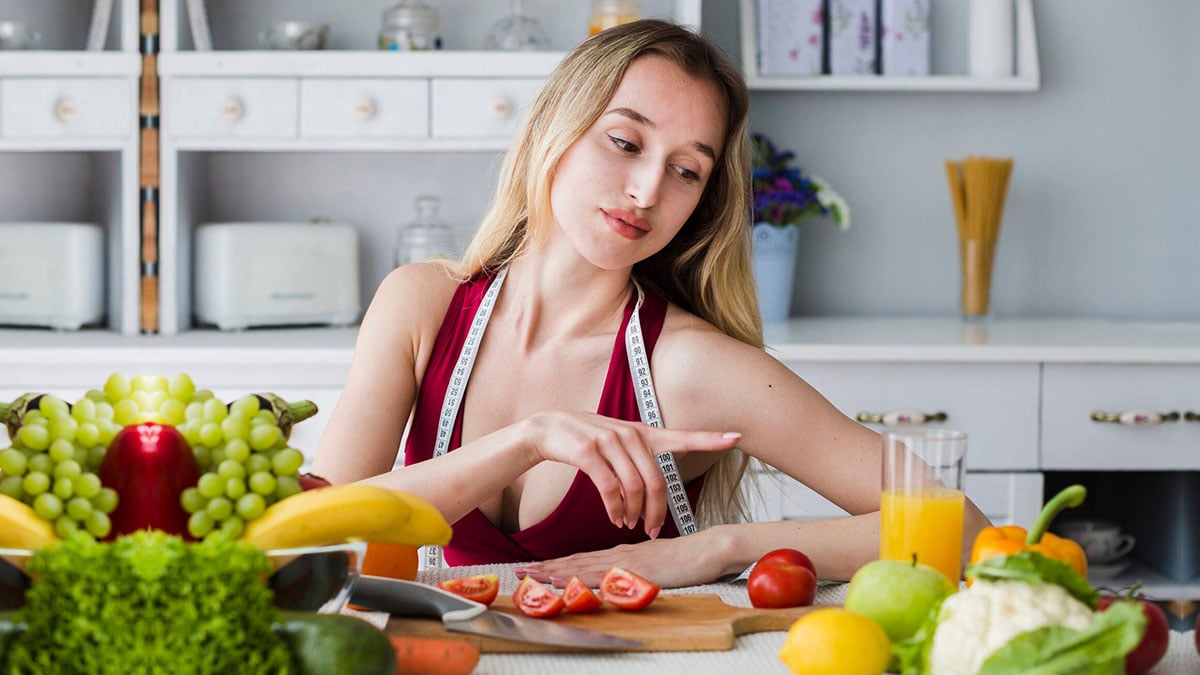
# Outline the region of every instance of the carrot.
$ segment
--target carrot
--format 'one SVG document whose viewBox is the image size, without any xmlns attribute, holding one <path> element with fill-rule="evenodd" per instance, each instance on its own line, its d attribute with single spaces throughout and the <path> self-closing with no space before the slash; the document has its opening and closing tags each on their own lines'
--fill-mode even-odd
<svg viewBox="0 0 1200 675">
<path fill-rule="evenodd" d="M 415 674 L 432 675 L 467 675 L 473 671 L 480 658 L 480 648 L 466 641 L 447 638 L 434 638 L 388 635 L 395 649 L 397 660 L 397 675 Z"/>
</svg>

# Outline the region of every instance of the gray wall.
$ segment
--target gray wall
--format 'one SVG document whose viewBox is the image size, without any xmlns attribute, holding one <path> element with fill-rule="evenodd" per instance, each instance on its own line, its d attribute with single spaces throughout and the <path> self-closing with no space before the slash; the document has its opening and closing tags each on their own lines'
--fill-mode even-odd
<svg viewBox="0 0 1200 675">
<path fill-rule="evenodd" d="M 956 236 L 943 162 L 973 154 L 1014 157 L 1015 163 L 999 240 L 992 287 L 993 316 L 1082 316 L 1160 320 L 1200 320 L 1200 173 L 1197 104 L 1200 97 L 1200 4 L 1185 0 L 1042 0 L 1034 2 L 1041 66 L 1042 88 L 1036 93 L 752 92 L 752 127 L 796 152 L 801 166 L 827 178 L 851 204 L 854 223 L 845 233 L 822 221 L 811 223 L 802 234 L 793 315 L 955 315 L 958 311 L 959 278 Z M 962 72 L 965 61 L 965 17 L 960 0 L 934 0 L 935 68 L 940 72 Z M 741 54 L 736 2 L 704 2 L 703 26 L 736 57 Z"/>
</svg>

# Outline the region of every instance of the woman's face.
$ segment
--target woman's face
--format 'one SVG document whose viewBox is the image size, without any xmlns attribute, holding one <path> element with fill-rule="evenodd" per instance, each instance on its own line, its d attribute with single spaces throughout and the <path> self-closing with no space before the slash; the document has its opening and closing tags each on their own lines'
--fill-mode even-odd
<svg viewBox="0 0 1200 675">
<path fill-rule="evenodd" d="M 654 54 L 634 59 L 601 116 L 563 155 L 553 178 L 550 197 L 556 227 L 585 259 L 604 269 L 623 269 L 658 252 L 676 235 L 697 206 L 724 147 L 725 109 L 715 83 L 694 78 L 669 60 Z"/>
</svg>

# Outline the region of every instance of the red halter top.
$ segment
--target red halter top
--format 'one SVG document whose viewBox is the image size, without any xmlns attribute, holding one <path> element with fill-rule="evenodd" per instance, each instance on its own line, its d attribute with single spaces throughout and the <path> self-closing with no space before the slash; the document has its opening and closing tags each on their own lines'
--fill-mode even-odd
<svg viewBox="0 0 1200 675">
<path fill-rule="evenodd" d="M 561 503 L 544 520 L 512 534 L 503 533 L 477 508 L 453 524 L 453 539 L 444 549 L 445 560 L 450 566 L 525 562 L 556 558 L 580 552 L 610 548 L 620 544 L 641 542 L 647 539 L 641 522 L 633 529 L 619 528 L 609 521 L 600 495 L 588 475 L 578 471 Z M 432 458 L 439 415 L 449 380 L 477 310 L 493 278 L 484 278 L 459 285 L 442 322 L 417 398 L 415 411 L 405 450 L 406 466 Z M 597 413 L 622 420 L 639 421 L 640 417 L 623 335 L 637 302 L 636 289 L 626 306 L 621 327 L 617 334 Z M 667 304 L 658 294 L 647 291 L 639 314 L 647 355 L 651 354 L 663 325 Z M 462 416 L 460 408 L 454 422 L 449 451 L 461 446 Z M 687 484 L 686 492 L 694 510 L 703 480 L 701 476 Z M 660 537 L 679 536 L 670 516 L 663 524 Z"/>
</svg>

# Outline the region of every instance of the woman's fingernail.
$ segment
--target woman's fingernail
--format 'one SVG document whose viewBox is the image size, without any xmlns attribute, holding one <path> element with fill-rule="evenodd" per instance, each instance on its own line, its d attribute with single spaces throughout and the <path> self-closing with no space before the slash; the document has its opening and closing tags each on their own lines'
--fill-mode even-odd
<svg viewBox="0 0 1200 675">
<path fill-rule="evenodd" d="M 661 530 L 661 526 L 650 529 L 647 533 L 650 539 L 656 539 Z"/>
<path fill-rule="evenodd" d="M 739 432 L 727 432 L 722 435 L 724 439 L 736 440 L 741 438 L 742 434 Z"/>
</svg>

